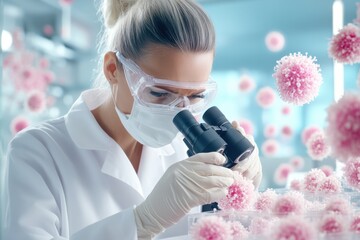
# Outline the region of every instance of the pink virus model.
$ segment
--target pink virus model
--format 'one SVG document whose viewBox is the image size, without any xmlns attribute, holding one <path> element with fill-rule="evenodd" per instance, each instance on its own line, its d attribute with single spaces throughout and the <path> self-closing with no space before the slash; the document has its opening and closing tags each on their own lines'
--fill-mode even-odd
<svg viewBox="0 0 360 240">
<path fill-rule="evenodd" d="M 326 176 L 322 170 L 318 169 L 312 169 L 305 175 L 304 180 L 304 188 L 305 192 L 314 193 L 315 193 L 320 182 L 322 182 L 326 177 Z"/>
<path fill-rule="evenodd" d="M 251 234 L 256 236 L 257 235 L 265 235 L 265 234 L 269 229 L 270 224 L 271 226 L 271 221 L 272 220 L 259 217 L 256 217 L 252 219 L 249 227 L 249 230 Z"/>
<path fill-rule="evenodd" d="M 255 195 L 254 188 L 254 186 L 252 182 L 236 172 L 234 172 L 235 182 L 228 188 L 228 192 L 225 198 L 221 199 L 218 203 L 219 207 L 224 210 L 234 209 L 236 210 L 240 210 L 249 209 L 252 204 L 253 199 Z"/>
<path fill-rule="evenodd" d="M 323 81 L 319 65 L 315 63 L 317 58 L 307 56 L 300 53 L 295 53 L 284 57 L 280 59 L 275 67 L 273 76 L 276 80 L 277 88 L 280 95 L 282 99 L 286 102 L 301 106 L 302 105 L 310 102 L 318 95 L 320 87 Z"/>
<path fill-rule="evenodd" d="M 326 141 L 326 138 L 324 133 L 322 132 L 316 132 L 318 133 L 314 133 L 307 142 L 306 147 L 307 147 L 307 151 L 310 157 L 314 160 L 318 160 L 320 161 L 324 159 L 330 155 L 330 147 Z"/>
<path fill-rule="evenodd" d="M 275 171 L 274 177 L 274 181 L 279 185 L 283 185 L 286 184 L 288 177 L 294 170 L 293 166 L 291 164 L 285 163 L 283 163 L 279 165 Z"/>
<path fill-rule="evenodd" d="M 328 141 L 331 147 L 332 151 L 332 155 L 340 161 L 344 162 L 348 159 L 352 157 L 356 157 L 360 156 L 360 93 L 346 93 L 339 101 L 331 105 L 328 109 L 327 114 L 328 112 L 327 118 L 328 126 L 326 130 L 327 141 Z"/>
<path fill-rule="evenodd" d="M 29 126 L 30 124 L 29 120 L 25 117 L 21 116 L 17 116 L 12 120 L 10 125 L 10 129 L 13 135 L 14 135 L 25 128 Z"/>
<path fill-rule="evenodd" d="M 295 156 L 290 159 L 290 164 L 297 170 L 299 170 L 303 168 L 304 166 L 304 158 L 300 156 Z"/>
<path fill-rule="evenodd" d="M 360 232 L 360 215 L 358 214 L 354 216 L 354 218 L 353 216 L 351 221 L 350 224 L 350 231 L 353 232 L 357 233 L 358 235 Z"/>
<path fill-rule="evenodd" d="M 26 104 L 27 108 L 32 112 L 38 113 L 43 111 L 46 107 L 47 101 L 46 97 L 44 93 L 39 91 L 35 91 L 31 93 L 30 93 L 27 99 Z"/>
<path fill-rule="evenodd" d="M 313 134 L 316 132 L 322 131 L 321 128 L 314 126 L 308 126 L 310 127 L 306 127 L 302 132 L 302 136 L 301 134 L 302 140 L 302 141 L 305 145 L 306 144 L 308 140 L 312 135 Z"/>
<path fill-rule="evenodd" d="M 279 146 L 278 141 L 277 141 L 274 139 L 267 139 L 262 145 L 262 151 L 264 155 L 269 156 L 273 156 L 277 153 Z"/>
<path fill-rule="evenodd" d="M 302 181 L 297 179 L 295 179 L 291 181 L 290 185 L 290 189 L 296 191 L 301 191 L 302 189 Z"/>
<path fill-rule="evenodd" d="M 315 240 L 316 238 L 316 231 L 315 229 L 308 221 L 301 217 L 297 216 L 288 216 L 290 217 L 280 219 L 274 226 L 271 230 L 270 235 L 267 239 L 278 240 Z"/>
<path fill-rule="evenodd" d="M 255 87 L 255 82 L 253 78 L 248 75 L 245 74 L 241 76 L 239 82 L 239 90 L 242 92 L 248 92 L 252 91 Z"/>
<path fill-rule="evenodd" d="M 252 122 L 250 120 L 246 119 L 242 119 L 238 121 L 240 126 L 241 127 L 242 127 L 247 135 L 253 135 L 254 131 L 254 126 Z"/>
<path fill-rule="evenodd" d="M 344 27 L 340 30 L 338 34 L 334 35 L 330 43 L 329 51 L 329 55 L 339 63 L 351 64 L 360 62 L 360 28 L 352 23 L 350 23 Z"/>
<path fill-rule="evenodd" d="M 328 165 L 324 165 L 319 168 L 324 172 L 327 177 L 333 174 L 334 171 L 332 167 Z"/>
<path fill-rule="evenodd" d="M 293 129 L 289 126 L 283 126 L 281 130 L 282 136 L 287 137 L 285 138 L 290 138 L 293 134 Z"/>
<path fill-rule="evenodd" d="M 257 103 L 263 108 L 270 108 L 274 103 L 276 99 L 276 94 L 274 90 L 270 87 L 262 87 L 258 92 L 256 96 Z"/>
<path fill-rule="evenodd" d="M 330 198 L 326 201 L 324 210 L 326 214 L 327 213 L 333 213 L 338 215 L 349 216 L 349 213 L 350 215 L 352 211 L 352 207 L 350 201 L 344 198 L 340 197 L 333 197 L 335 198 Z"/>
<path fill-rule="evenodd" d="M 335 176 L 333 175 L 328 177 L 327 177 L 320 182 L 317 187 L 317 192 L 327 194 L 340 193 L 342 189 L 340 180 Z"/>
<path fill-rule="evenodd" d="M 269 212 L 271 209 L 278 196 L 274 190 L 272 189 L 268 189 L 264 192 L 260 192 L 258 195 L 256 200 L 254 204 L 254 209 L 255 209 L 262 212 Z"/>
<path fill-rule="evenodd" d="M 346 222 L 343 216 L 332 213 L 329 213 L 323 216 L 322 216 L 318 224 L 319 224 L 319 231 L 323 233 L 329 234 L 330 233 L 341 233 L 346 231 L 347 230 L 346 226 Z"/>
<path fill-rule="evenodd" d="M 353 188 L 357 190 L 360 190 L 360 158 L 357 158 L 353 159 L 349 159 L 345 164 L 344 169 L 343 167 L 344 175 L 345 179 L 348 185 Z"/>
<path fill-rule="evenodd" d="M 208 216 L 201 218 L 191 227 L 190 232 L 191 239 L 198 240 L 227 240 L 232 239 L 232 231 L 230 226 L 223 218 L 216 216 Z"/>
<path fill-rule="evenodd" d="M 305 202 L 304 196 L 302 193 L 295 191 L 289 191 L 283 195 L 279 196 L 275 202 L 273 206 L 272 211 L 276 216 L 281 217 L 288 216 L 286 215 L 293 214 L 297 214 L 295 215 L 303 214 L 305 209 L 304 210 Z"/>
<path fill-rule="evenodd" d="M 288 115 L 291 113 L 291 109 L 292 110 L 290 106 L 284 106 L 281 111 L 283 115 Z"/>
<path fill-rule="evenodd" d="M 279 32 L 275 31 L 272 31 L 267 34 L 265 38 L 265 44 L 269 51 L 270 50 L 272 52 L 276 52 L 280 51 L 284 48 L 285 44 L 285 39 L 283 34 Z"/>
<path fill-rule="evenodd" d="M 275 125 L 271 124 L 267 125 L 264 129 L 264 136 L 267 138 L 271 138 L 276 136 L 276 129 Z"/>
<path fill-rule="evenodd" d="M 238 221 L 234 221 L 230 223 L 231 233 L 232 236 L 234 240 L 237 239 L 247 239 L 249 235 L 249 231 Z"/>
</svg>

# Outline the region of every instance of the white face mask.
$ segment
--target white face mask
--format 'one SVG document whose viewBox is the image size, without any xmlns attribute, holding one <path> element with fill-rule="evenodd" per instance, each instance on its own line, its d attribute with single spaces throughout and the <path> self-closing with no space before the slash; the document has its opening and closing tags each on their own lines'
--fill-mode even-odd
<svg viewBox="0 0 360 240">
<path fill-rule="evenodd" d="M 154 109 L 144 106 L 140 104 L 135 100 L 134 101 L 132 110 L 129 115 L 121 112 L 115 105 L 115 109 L 123 125 L 130 135 L 139 142 L 144 145 L 149 147 L 158 148 L 170 144 L 179 132 L 175 126 L 172 121 L 175 116 L 178 112 L 169 110 L 169 111 L 164 110 L 160 111 L 154 111 Z"/>
</svg>

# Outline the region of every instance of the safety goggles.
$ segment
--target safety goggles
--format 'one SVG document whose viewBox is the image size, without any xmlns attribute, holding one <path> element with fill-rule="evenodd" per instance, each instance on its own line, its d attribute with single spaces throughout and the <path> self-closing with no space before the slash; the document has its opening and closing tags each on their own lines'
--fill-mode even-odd
<svg viewBox="0 0 360 240">
<path fill-rule="evenodd" d="M 200 114 L 207 108 L 216 95 L 217 86 L 215 81 L 210 78 L 207 82 L 202 83 L 188 82 L 179 82 L 171 80 L 159 79 L 149 75 L 142 71 L 140 67 L 133 61 L 126 58 L 118 52 L 116 52 L 116 56 L 123 66 L 125 77 L 133 97 L 137 99 L 141 104 L 154 109 L 154 111 L 168 109 L 177 111 L 187 109 L 194 114 Z M 189 93 L 185 95 L 178 92 Z"/>
</svg>

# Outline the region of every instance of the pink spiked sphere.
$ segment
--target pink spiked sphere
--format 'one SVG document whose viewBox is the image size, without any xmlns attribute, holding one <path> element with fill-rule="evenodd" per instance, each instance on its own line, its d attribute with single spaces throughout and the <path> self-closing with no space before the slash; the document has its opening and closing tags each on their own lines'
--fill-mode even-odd
<svg viewBox="0 0 360 240">
<path fill-rule="evenodd" d="M 291 217 L 283 218 L 275 224 L 271 231 L 270 236 L 270 237 L 266 239 L 278 240 L 315 240 L 316 238 L 316 232 L 313 226 L 306 220 L 301 217 L 297 216 L 289 216 Z"/>
<path fill-rule="evenodd" d="M 294 170 L 293 166 L 290 164 L 286 163 L 281 163 L 275 171 L 274 178 L 274 179 L 277 184 L 282 185 L 286 184 L 289 174 L 293 172 Z"/>
<path fill-rule="evenodd" d="M 252 203 L 255 193 L 254 190 L 254 186 L 251 181 L 245 178 L 241 175 L 236 172 L 234 172 L 235 182 L 228 188 L 228 192 L 225 198 L 221 199 L 219 202 L 219 207 L 224 210 L 229 209 L 241 210 L 245 209 L 249 209 Z"/>
<path fill-rule="evenodd" d="M 30 125 L 29 120 L 26 118 L 22 116 L 17 116 L 19 117 L 14 118 L 11 123 L 10 129 L 11 129 L 12 134 L 15 134 L 22 130 Z"/>
<path fill-rule="evenodd" d="M 285 44 L 285 38 L 283 34 L 279 32 L 275 31 L 272 31 L 267 34 L 265 38 L 265 42 L 266 46 L 270 51 L 275 52 L 282 50 Z"/>
<path fill-rule="evenodd" d="M 223 218 L 216 216 L 209 216 L 201 218 L 191 227 L 190 232 L 192 239 L 197 240 L 227 240 L 232 239 L 232 231 L 229 224 L 223 220 Z"/>
<path fill-rule="evenodd" d="M 322 170 L 318 169 L 312 169 L 305 175 L 304 182 L 304 190 L 307 192 L 314 193 L 317 189 L 318 185 L 326 178 L 326 176 Z"/>
<path fill-rule="evenodd" d="M 327 139 L 332 149 L 332 155 L 337 158 L 341 161 L 345 162 L 348 158 L 360 156 L 360 93 L 346 93 L 338 102 L 333 104 L 329 107 L 327 112 L 328 114 L 327 118 L 328 124 L 326 131 Z"/>
<path fill-rule="evenodd" d="M 267 108 L 271 107 L 274 103 L 276 99 L 276 95 L 274 90 L 270 87 L 264 87 L 260 89 L 257 94 L 256 99 L 260 107 L 261 106 L 263 108 Z"/>
<path fill-rule="evenodd" d="M 326 141 L 325 136 L 326 135 L 322 132 L 316 132 L 310 137 L 306 144 L 308 153 L 311 158 L 315 160 L 322 160 L 330 155 L 330 147 Z"/>
<path fill-rule="evenodd" d="M 347 64 L 360 63 L 360 27 L 350 23 L 344 27 L 340 30 L 338 34 L 334 35 L 330 43 L 329 54 L 333 58 L 338 62 Z"/>
<path fill-rule="evenodd" d="M 275 67 L 273 76 L 276 80 L 277 88 L 280 95 L 282 99 L 286 102 L 292 103 L 296 105 L 302 105 L 310 102 L 318 95 L 320 87 L 323 81 L 322 78 L 319 65 L 315 63 L 317 58 L 307 56 L 300 53 L 295 53 L 284 57 L 280 59 Z"/>
<path fill-rule="evenodd" d="M 349 186 L 357 190 L 360 190 L 360 158 L 355 158 L 357 159 L 352 159 L 348 160 L 345 164 L 344 171 L 344 176 L 346 181 Z"/>
</svg>

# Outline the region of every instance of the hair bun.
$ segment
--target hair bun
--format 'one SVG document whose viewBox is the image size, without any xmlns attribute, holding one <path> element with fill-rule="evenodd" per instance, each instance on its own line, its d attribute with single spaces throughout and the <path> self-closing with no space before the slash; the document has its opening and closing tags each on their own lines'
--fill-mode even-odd
<svg viewBox="0 0 360 240">
<path fill-rule="evenodd" d="M 116 23 L 119 17 L 125 14 L 129 9 L 132 6 L 138 1 L 136 0 L 104 0 L 102 8 L 102 11 L 104 19 L 105 26 L 108 28 L 112 28 Z"/>
</svg>

